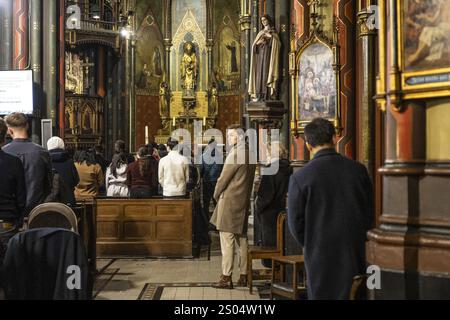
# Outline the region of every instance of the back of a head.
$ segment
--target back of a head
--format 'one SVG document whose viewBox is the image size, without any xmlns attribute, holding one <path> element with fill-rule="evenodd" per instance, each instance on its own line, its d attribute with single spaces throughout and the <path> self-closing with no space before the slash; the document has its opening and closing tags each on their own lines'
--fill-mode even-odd
<svg viewBox="0 0 450 320">
<path fill-rule="evenodd" d="M 139 157 L 140 158 L 144 158 L 148 156 L 149 154 L 149 150 L 148 146 L 141 146 L 138 150 L 137 154 Z"/>
<path fill-rule="evenodd" d="M 74 161 L 80 164 L 84 163 L 85 161 L 88 166 L 93 165 L 95 165 L 96 164 L 95 151 L 91 149 L 87 149 L 89 150 L 84 150 L 76 151 L 74 158 Z"/>
<path fill-rule="evenodd" d="M 65 149 L 65 145 L 63 139 L 59 138 L 61 137 L 54 136 L 49 139 L 47 143 L 47 147 L 48 151 L 54 150 L 57 149 Z"/>
<path fill-rule="evenodd" d="M 158 150 L 161 151 L 167 151 L 167 147 L 163 144 L 161 144 L 158 146 Z"/>
<path fill-rule="evenodd" d="M 171 151 L 175 151 L 177 149 L 179 142 L 177 140 L 170 138 L 169 139 L 167 144 L 169 148 Z"/>
<path fill-rule="evenodd" d="M 335 134 L 335 129 L 333 124 L 329 120 L 322 118 L 317 118 L 312 121 L 306 126 L 304 131 L 306 142 L 313 147 L 317 147 L 327 145 L 333 145 L 333 138 Z"/>
<path fill-rule="evenodd" d="M 122 140 L 117 140 L 115 143 L 114 148 L 114 152 L 117 154 L 121 153 L 125 153 L 126 151 L 126 145 L 124 141 Z"/>
<path fill-rule="evenodd" d="M 4 143 L 6 138 L 7 128 L 5 121 L 1 118 L 0 119 L 0 146 Z"/>
<path fill-rule="evenodd" d="M 25 131 L 28 127 L 28 119 L 26 115 L 22 113 L 15 112 L 5 117 L 5 120 L 6 124 L 9 128 L 18 129 L 25 129 Z"/>
</svg>

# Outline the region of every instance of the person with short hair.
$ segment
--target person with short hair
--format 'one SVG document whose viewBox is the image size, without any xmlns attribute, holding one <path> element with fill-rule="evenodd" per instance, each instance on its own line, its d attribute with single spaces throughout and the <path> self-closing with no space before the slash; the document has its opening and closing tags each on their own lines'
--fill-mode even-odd
<svg viewBox="0 0 450 320">
<path fill-rule="evenodd" d="M 6 153 L 0 149 L 0 170 L 1 174 L 0 193 L 0 246 L 6 247 L 9 238 L 13 236 L 17 230 L 16 229 L 21 226 L 26 204 L 26 195 L 25 174 L 23 165 L 19 158 Z M 0 119 L 0 147 L 4 145 L 7 129 L 5 122 L 1 117 Z M 2 252 L 0 252 L 0 262 L 1 260 Z"/>
<path fill-rule="evenodd" d="M 104 177 L 103 172 L 100 165 L 96 161 L 95 155 L 95 151 L 91 149 L 76 152 L 74 157 L 75 165 L 79 175 L 80 180 L 75 190 L 76 201 L 91 200 L 99 195 L 100 191 L 100 187 L 104 184 Z"/>
<path fill-rule="evenodd" d="M 170 137 L 167 144 L 169 151 L 168 155 L 160 160 L 158 173 L 159 175 L 159 182 L 163 190 L 163 197 L 182 197 L 186 195 L 187 189 L 187 184 L 189 180 L 189 160 L 178 152 L 180 149 L 178 141 L 171 138 Z"/>
<path fill-rule="evenodd" d="M 52 162 L 52 167 L 55 172 L 61 177 L 60 181 L 66 185 L 64 187 L 60 186 L 60 191 L 62 192 L 60 201 L 65 204 L 68 204 L 75 207 L 76 202 L 74 192 L 75 188 L 79 182 L 79 177 L 78 172 L 75 166 L 73 159 L 65 149 L 65 145 L 64 141 L 60 137 L 54 136 L 49 139 L 47 143 L 47 148 L 50 154 Z"/>
<path fill-rule="evenodd" d="M 130 197 L 134 199 L 147 199 L 152 197 L 156 195 L 157 186 L 155 184 L 154 172 L 155 172 L 154 168 L 155 162 L 151 161 L 149 151 L 147 145 L 139 148 L 137 155 L 138 160 L 128 165 L 127 172 L 127 184 L 129 188 L 130 192 Z"/>
<path fill-rule="evenodd" d="M 250 163 L 250 153 L 249 148 L 245 141 L 245 136 L 244 131 L 240 125 L 232 125 L 227 129 L 228 143 L 232 147 L 227 157 L 222 171 L 217 183 L 214 194 L 214 199 L 218 202 L 210 222 L 215 225 L 220 235 L 220 242 L 222 254 L 222 274 L 219 281 L 213 285 L 214 288 L 223 289 L 233 289 L 232 275 L 234 263 L 234 252 L 238 250 L 238 261 L 240 272 L 238 286 L 247 286 L 247 261 L 248 243 L 247 232 L 251 193 L 253 188 L 256 166 L 255 164 Z"/>
<path fill-rule="evenodd" d="M 19 157 L 23 164 L 25 172 L 25 179 L 27 191 L 27 198 L 25 212 L 25 216 L 28 216 L 32 209 L 43 203 L 52 190 L 52 167 L 49 152 L 42 147 L 34 143 L 29 139 L 28 130 L 29 128 L 27 116 L 22 113 L 12 113 L 5 118 L 5 122 L 8 128 L 8 132 L 13 139 L 13 141 L 2 148 L 3 151 L 11 155 Z"/>
<path fill-rule="evenodd" d="M 117 140 L 114 145 L 114 154 L 125 154 L 127 159 L 127 163 L 129 164 L 135 161 L 135 160 L 134 156 L 130 154 L 127 150 L 125 141 L 121 140 Z"/>
<path fill-rule="evenodd" d="M 334 125 L 328 120 L 321 118 L 316 118 L 305 127 L 305 138 L 307 147 L 310 151 L 313 158 L 303 169 L 295 173 L 290 179 L 288 193 L 288 222 L 291 233 L 303 248 L 305 259 L 308 299 L 349 299 L 353 277 L 366 273 L 365 252 L 366 233 L 371 227 L 374 221 L 372 194 L 372 185 L 366 167 L 337 153 L 334 143 L 335 133 Z"/>
</svg>

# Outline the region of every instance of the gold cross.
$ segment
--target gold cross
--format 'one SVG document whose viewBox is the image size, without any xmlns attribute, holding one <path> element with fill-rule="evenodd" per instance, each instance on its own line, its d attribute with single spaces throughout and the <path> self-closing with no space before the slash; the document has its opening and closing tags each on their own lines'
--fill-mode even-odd
<svg viewBox="0 0 450 320">
<path fill-rule="evenodd" d="M 309 0 L 307 4 L 311 7 L 312 4 L 312 12 L 310 13 L 317 14 L 317 6 L 319 6 L 321 1 L 322 0 Z"/>
</svg>

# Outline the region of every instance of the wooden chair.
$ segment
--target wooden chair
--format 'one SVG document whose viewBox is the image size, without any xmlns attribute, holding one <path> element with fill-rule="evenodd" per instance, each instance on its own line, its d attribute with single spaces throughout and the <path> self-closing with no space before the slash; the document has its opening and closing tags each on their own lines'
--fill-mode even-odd
<svg viewBox="0 0 450 320">
<path fill-rule="evenodd" d="M 288 256 L 272 257 L 272 274 L 271 283 L 270 300 L 273 300 L 274 295 L 282 296 L 294 300 L 298 300 L 302 295 L 306 295 L 306 279 L 304 269 L 304 255 L 300 255 L 296 256 Z M 293 269 L 292 275 L 293 277 L 292 283 L 287 283 L 284 278 L 285 273 L 283 269 L 288 265 L 291 265 Z M 278 265 L 280 265 L 280 278 L 276 280 L 276 273 L 275 271 Z M 303 280 L 300 284 L 298 280 L 299 271 L 303 271 Z"/>
<path fill-rule="evenodd" d="M 248 284 L 251 295 L 253 292 L 253 280 L 270 280 L 272 276 L 272 273 L 264 274 L 253 274 L 252 260 L 261 259 L 270 259 L 275 256 L 279 256 L 283 255 L 284 241 L 284 223 L 286 219 L 286 212 L 282 212 L 278 215 L 277 222 L 277 243 L 276 247 L 249 246 L 248 253 Z"/>
<path fill-rule="evenodd" d="M 44 228 L 45 227 L 61 228 L 73 231 L 73 232 L 78 233 L 78 223 L 77 218 L 73 210 L 69 207 L 63 204 L 59 203 L 46 203 L 39 205 L 32 210 L 29 216 L 28 223 L 28 229 Z"/>
<path fill-rule="evenodd" d="M 366 285 L 367 279 L 367 275 L 358 275 L 353 278 L 351 290 L 349 300 L 366 300 L 367 298 Z"/>
</svg>

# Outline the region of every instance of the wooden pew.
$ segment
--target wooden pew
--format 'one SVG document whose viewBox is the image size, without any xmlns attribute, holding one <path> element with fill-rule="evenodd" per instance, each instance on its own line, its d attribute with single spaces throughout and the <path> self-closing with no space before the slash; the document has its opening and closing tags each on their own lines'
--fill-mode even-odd
<svg viewBox="0 0 450 320">
<path fill-rule="evenodd" d="M 192 199 L 182 198 L 170 199 L 160 197 L 156 198 L 137 200 L 125 198 L 95 198 L 95 207 L 97 219 L 97 256 L 134 256 L 157 257 L 192 257 Z"/>
</svg>

